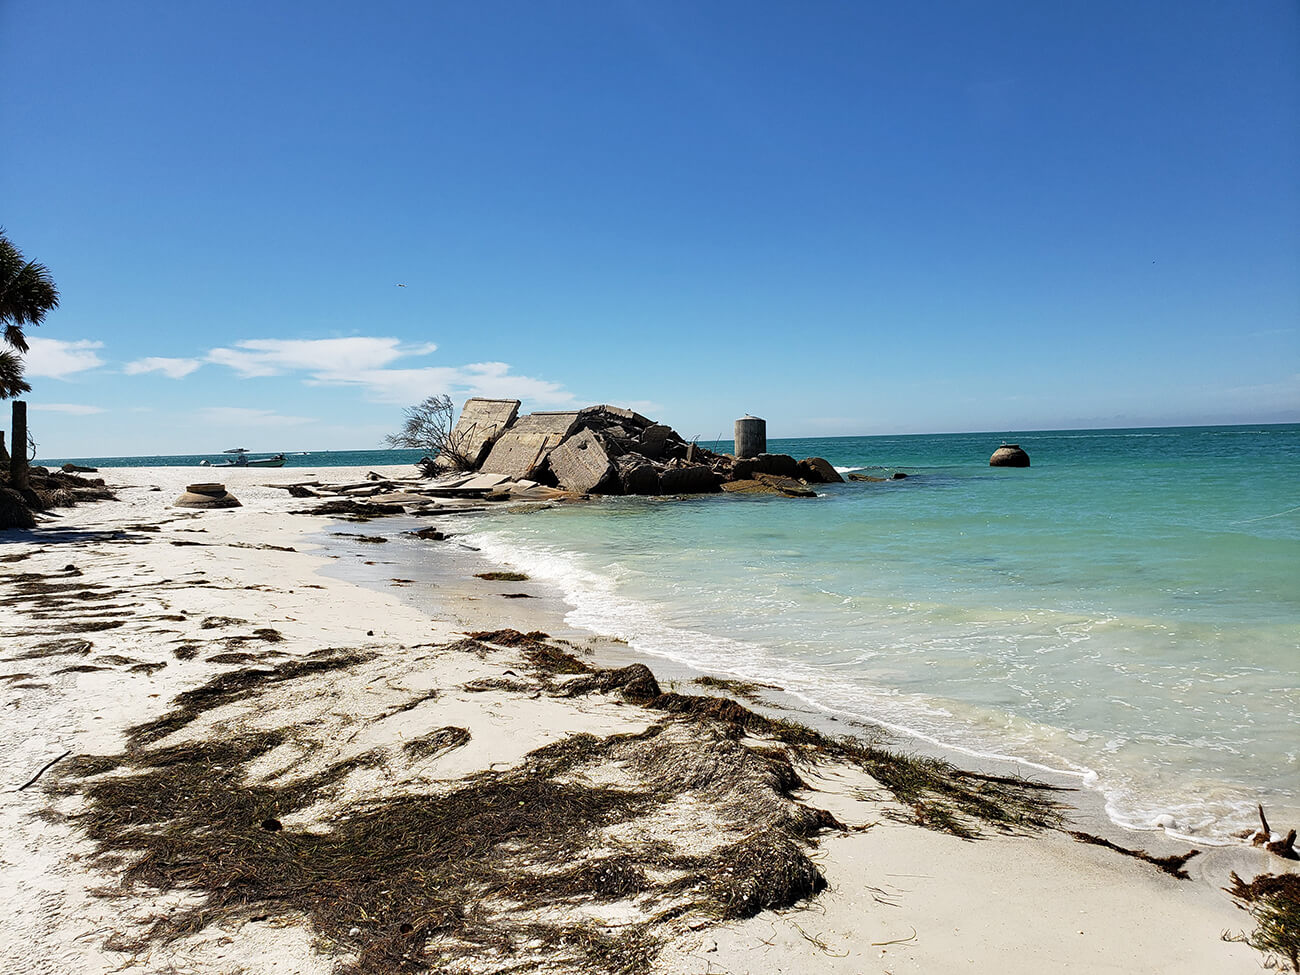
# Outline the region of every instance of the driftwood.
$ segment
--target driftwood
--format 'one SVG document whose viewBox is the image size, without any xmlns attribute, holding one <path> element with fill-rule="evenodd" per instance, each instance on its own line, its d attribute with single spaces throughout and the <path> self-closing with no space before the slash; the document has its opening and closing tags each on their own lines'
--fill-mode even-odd
<svg viewBox="0 0 1300 975">
<path fill-rule="evenodd" d="M 16 791 L 23 791 L 40 779 L 43 774 L 60 761 L 72 754 L 71 750 L 67 750 L 41 767 L 31 778 L 18 787 Z"/>
<path fill-rule="evenodd" d="M 1263 806 L 1259 803 L 1258 810 L 1262 828 L 1255 832 L 1251 837 L 1252 846 L 1262 847 L 1269 852 L 1288 860 L 1300 860 L 1300 855 L 1295 848 L 1297 833 L 1296 829 L 1292 829 L 1281 839 L 1273 839 L 1273 834 L 1264 813 Z"/>
</svg>

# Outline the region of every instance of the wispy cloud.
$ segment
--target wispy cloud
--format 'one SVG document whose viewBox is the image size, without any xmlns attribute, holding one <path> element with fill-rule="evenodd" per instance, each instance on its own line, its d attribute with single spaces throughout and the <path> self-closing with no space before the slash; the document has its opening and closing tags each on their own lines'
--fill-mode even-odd
<svg viewBox="0 0 1300 975">
<path fill-rule="evenodd" d="M 570 405 L 576 398 L 559 383 L 513 373 L 509 364 L 495 361 L 452 366 L 391 367 L 400 360 L 428 355 L 438 350 L 435 343 L 407 345 L 392 337 L 356 337 L 337 339 L 305 340 L 260 339 L 237 342 L 233 347 L 212 349 L 206 356 L 206 361 L 229 367 L 245 378 L 303 373 L 304 384 L 360 387 L 372 402 L 406 404 L 443 392 L 457 398 L 468 396 L 517 398 L 544 406 Z"/>
<path fill-rule="evenodd" d="M 66 341 L 41 337 L 29 336 L 27 340 L 29 345 L 29 351 L 24 357 L 25 371 L 28 376 L 62 379 L 104 365 L 96 350 L 103 348 L 103 342 L 91 340 Z"/>
<path fill-rule="evenodd" d="M 345 378 L 360 371 L 380 369 L 401 358 L 430 354 L 438 348 L 433 342 L 404 347 L 396 337 L 358 337 L 311 340 L 256 339 L 237 342 L 234 348 L 215 348 L 206 355 L 207 361 L 227 366 L 245 377 L 271 376 L 300 371 L 308 372 L 320 379 L 331 377 Z"/>
<path fill-rule="evenodd" d="M 213 425 L 226 426 L 296 426 L 314 422 L 314 418 L 282 415 L 270 410 L 236 407 L 207 407 L 197 411 L 197 416 L 200 421 Z"/>
<path fill-rule="evenodd" d="M 77 415 L 88 415 L 99 414 L 107 412 L 105 408 L 97 406 L 81 404 L 51 403 L 32 403 L 30 408 L 34 411 L 50 412 Z"/>
<path fill-rule="evenodd" d="M 190 358 L 146 357 L 126 364 L 123 371 L 129 375 L 135 375 L 153 372 L 159 372 L 172 379 L 180 379 L 198 369 L 202 364 L 201 360 Z"/>
</svg>

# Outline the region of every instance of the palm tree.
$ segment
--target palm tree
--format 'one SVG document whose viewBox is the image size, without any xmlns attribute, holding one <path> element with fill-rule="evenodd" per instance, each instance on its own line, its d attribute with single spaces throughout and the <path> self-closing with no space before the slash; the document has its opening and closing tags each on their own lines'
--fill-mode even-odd
<svg viewBox="0 0 1300 975">
<path fill-rule="evenodd" d="M 27 261 L 0 227 L 0 324 L 3 328 L 3 340 L 12 350 L 0 347 L 0 400 L 8 399 L 29 391 L 31 386 L 24 380 L 21 355 L 29 350 L 23 328 L 39 326 L 47 313 L 59 304 L 58 292 L 46 267 L 33 261 Z"/>
</svg>

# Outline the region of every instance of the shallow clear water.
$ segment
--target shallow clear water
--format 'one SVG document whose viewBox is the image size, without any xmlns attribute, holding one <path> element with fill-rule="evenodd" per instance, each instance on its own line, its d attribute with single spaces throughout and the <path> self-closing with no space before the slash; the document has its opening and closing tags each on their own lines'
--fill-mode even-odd
<svg viewBox="0 0 1300 975">
<path fill-rule="evenodd" d="M 953 746 L 1079 772 L 1105 795 L 1113 819 L 1130 826 L 1172 825 L 1173 830 L 1214 840 L 1253 823 L 1256 801 L 1278 810 L 1277 821 L 1300 820 L 1300 425 L 1008 434 L 1033 458 L 1029 469 L 994 469 L 986 465 L 1003 434 L 772 441 L 771 450 L 826 457 L 839 467 L 910 474 L 906 480 L 826 486 L 817 500 L 731 496 L 675 501 L 627 499 L 478 521 L 473 540 L 488 554 L 562 586 L 572 607 L 569 622 L 628 640 L 634 648 L 710 670 L 778 684 L 819 708 L 873 720 Z"/>
</svg>

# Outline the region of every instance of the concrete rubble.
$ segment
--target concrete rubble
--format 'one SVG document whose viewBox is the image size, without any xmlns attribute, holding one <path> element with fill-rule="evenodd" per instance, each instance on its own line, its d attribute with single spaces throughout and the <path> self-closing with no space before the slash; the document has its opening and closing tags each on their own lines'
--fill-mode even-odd
<svg viewBox="0 0 1300 975">
<path fill-rule="evenodd" d="M 492 447 L 503 432 L 516 422 L 520 405 L 519 400 L 505 400 L 474 397 L 466 401 L 459 418 L 450 436 L 450 444 L 475 470 L 482 465 Z"/>
<path fill-rule="evenodd" d="M 479 497 L 491 500 L 561 501 L 588 495 L 676 495 L 728 491 L 800 497 L 816 496 L 810 485 L 844 481 L 826 460 L 765 453 L 743 460 L 714 452 L 681 437 L 675 430 L 631 410 L 605 404 L 569 411 L 539 412 L 518 416 L 519 401 L 474 399 L 467 402 L 452 437 L 459 443 L 478 435 L 472 444 L 483 459 L 473 470 L 435 478 L 422 493 L 436 497 Z"/>
</svg>

